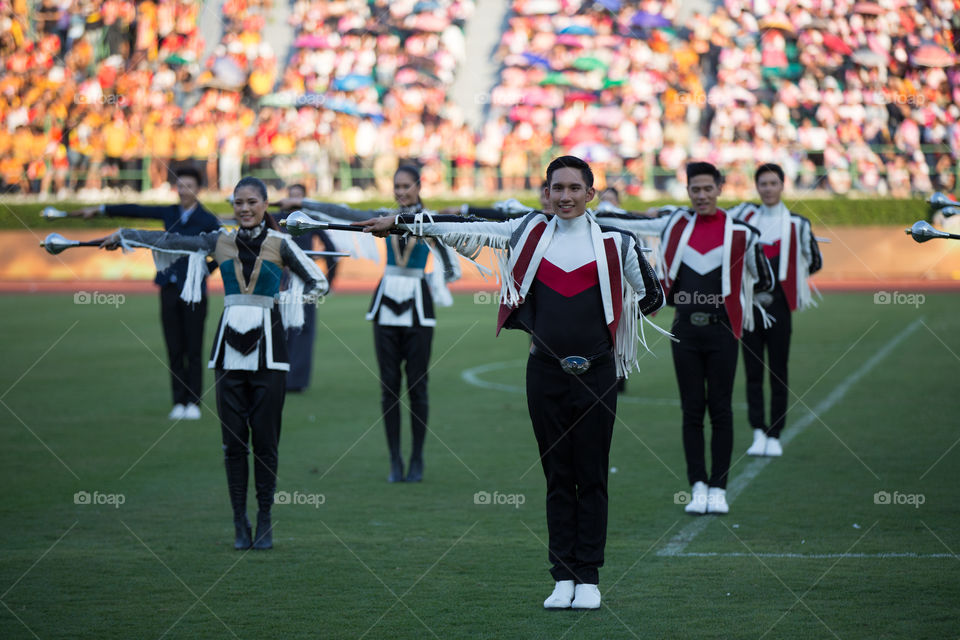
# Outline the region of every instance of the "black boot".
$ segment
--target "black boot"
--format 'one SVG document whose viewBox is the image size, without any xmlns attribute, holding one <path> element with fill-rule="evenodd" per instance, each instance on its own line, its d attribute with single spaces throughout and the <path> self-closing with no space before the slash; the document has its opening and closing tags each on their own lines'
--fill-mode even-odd
<svg viewBox="0 0 960 640">
<path fill-rule="evenodd" d="M 235 549 L 240 550 L 249 549 L 251 545 L 251 525 L 246 514 L 246 502 L 249 470 L 246 455 L 225 458 L 225 465 L 230 499 L 234 517 L 235 531 Z"/>
<path fill-rule="evenodd" d="M 251 523 L 245 514 L 240 520 L 234 519 L 235 531 L 235 550 L 245 550 L 251 548 Z"/>
<path fill-rule="evenodd" d="M 266 511 L 260 510 L 257 515 L 257 525 L 256 534 L 253 545 L 253 549 L 258 550 L 265 550 L 272 549 L 272 532 L 271 515 L 269 510 Z"/>
<path fill-rule="evenodd" d="M 252 549 L 259 550 L 266 550 L 273 548 L 272 539 L 271 508 L 273 503 L 276 486 L 276 471 L 277 467 L 275 458 L 262 459 L 266 456 L 259 456 L 254 463 L 256 491 L 259 510 L 257 516 L 257 526 Z"/>
<path fill-rule="evenodd" d="M 421 482 L 423 477 L 423 470 L 424 466 L 422 457 L 412 457 L 410 463 L 406 478 L 406 482 Z"/>
<path fill-rule="evenodd" d="M 404 473 L 402 460 L 399 456 L 391 459 L 390 473 L 388 477 L 388 483 L 404 482 Z"/>
</svg>

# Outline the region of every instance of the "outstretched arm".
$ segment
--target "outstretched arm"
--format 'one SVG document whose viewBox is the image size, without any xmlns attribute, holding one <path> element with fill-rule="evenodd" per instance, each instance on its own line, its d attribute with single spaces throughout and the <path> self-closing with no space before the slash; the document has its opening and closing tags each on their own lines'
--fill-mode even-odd
<svg viewBox="0 0 960 640">
<path fill-rule="evenodd" d="M 388 217 L 372 218 L 359 224 L 365 230 L 383 237 L 391 230 L 396 228 L 418 235 L 436 237 L 448 244 L 456 246 L 459 240 L 465 239 L 482 245 L 503 247 L 521 222 L 518 218 L 500 222 L 469 221 L 455 216 L 422 216 L 422 222 L 418 220 L 419 214 L 403 214 L 392 218 Z"/>
<path fill-rule="evenodd" d="M 665 228 L 670 218 L 669 214 L 654 218 L 647 218 L 639 217 L 629 214 L 598 214 L 596 219 L 599 223 L 619 228 L 637 235 L 655 236 L 659 236 Z"/>
<path fill-rule="evenodd" d="M 341 205 L 316 201 L 304 198 L 300 200 L 299 206 L 302 211 L 315 218 L 322 221 L 336 223 L 364 221 L 381 214 L 376 210 L 360 210 Z M 284 199 L 284 203 L 298 199 Z"/>
<path fill-rule="evenodd" d="M 186 235 L 164 231 L 150 231 L 134 229 L 122 228 L 105 238 L 100 247 L 111 251 L 125 244 L 129 244 L 162 251 L 195 252 L 202 251 L 209 255 L 214 252 L 219 235 L 219 231 L 204 232 L 198 235 Z"/>
</svg>

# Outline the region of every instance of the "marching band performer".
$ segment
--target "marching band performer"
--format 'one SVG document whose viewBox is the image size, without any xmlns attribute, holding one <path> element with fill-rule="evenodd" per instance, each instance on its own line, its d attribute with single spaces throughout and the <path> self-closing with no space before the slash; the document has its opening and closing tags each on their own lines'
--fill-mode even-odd
<svg viewBox="0 0 960 640">
<path fill-rule="evenodd" d="M 168 356 L 174 406 L 167 417 L 174 420 L 196 420 L 201 418 L 202 372 L 202 344 L 207 311 L 205 280 L 201 282 L 200 297 L 195 301 L 187 303 L 181 295 L 186 280 L 187 260 L 179 256 L 172 260 L 162 254 L 154 253 L 157 270 L 155 279 L 160 291 L 160 313 L 164 339 Z M 183 167 L 175 171 L 179 203 L 175 205 L 148 206 L 125 204 L 90 206 L 66 214 L 87 219 L 99 215 L 163 220 L 164 230 L 182 235 L 196 235 L 206 232 L 213 232 L 220 227 L 220 221 L 197 200 L 202 177 L 194 167 Z"/>
<path fill-rule="evenodd" d="M 729 214 L 757 228 L 764 251 L 776 276 L 774 289 L 768 293 L 758 293 L 756 299 L 776 321 L 767 328 L 760 320 L 760 310 L 755 310 L 754 330 L 745 332 L 741 341 L 745 368 L 749 423 L 753 429 L 754 440 L 746 454 L 756 456 L 782 456 L 782 447 L 779 439 L 786 420 L 788 390 L 788 362 L 792 329 L 791 312 L 815 306 L 808 277 L 822 268 L 822 258 L 809 220 L 788 210 L 781 200 L 784 184 L 784 172 L 778 164 L 762 164 L 756 169 L 755 182 L 762 204 L 743 203 L 729 210 Z M 765 422 L 763 379 L 765 367 L 769 370 L 770 394 L 770 423 Z"/>
<path fill-rule="evenodd" d="M 726 514 L 729 510 L 725 492 L 733 447 L 732 394 L 738 354 L 737 344 L 744 332 L 754 330 L 754 291 L 769 291 L 773 286 L 769 263 L 762 250 L 759 231 L 717 207 L 717 200 L 722 189 L 722 176 L 716 167 L 706 162 L 694 162 L 687 165 L 688 193 L 693 208 L 670 207 L 661 217 L 647 219 L 618 216 L 609 223 L 638 234 L 660 233 L 659 262 L 668 304 L 677 309 L 671 331 L 679 339 L 671 346 L 682 408 L 682 436 L 692 496 L 684 511 L 697 515 L 707 513 Z M 708 475 L 705 459 L 704 418 L 708 408 L 712 425 L 711 446 L 711 469 Z M 758 316 L 763 324 L 771 321 L 761 309 Z"/>
<path fill-rule="evenodd" d="M 205 257 L 213 256 L 219 264 L 225 291 L 224 306 L 208 366 L 215 369 L 217 406 L 220 421 L 229 493 L 234 516 L 236 549 L 272 549 L 271 508 L 276 488 L 279 438 L 289 362 L 283 326 L 299 326 L 303 320 L 302 301 L 325 293 L 329 285 L 318 266 L 286 235 L 279 232 L 277 224 L 266 212 L 268 204 L 266 186 L 258 178 L 244 177 L 234 189 L 233 207 L 240 228 L 187 235 L 166 232 L 121 229 L 105 239 L 102 245 L 106 249 L 145 247 L 155 251 L 189 256 L 184 293 L 185 300 L 198 295 Z M 252 439 L 255 483 L 258 507 L 256 536 L 252 537 L 246 507 L 248 484 L 248 444 Z M 279 306 L 278 297 L 283 267 L 289 267 L 292 273 L 290 289 Z"/>
<path fill-rule="evenodd" d="M 536 212 L 504 221 L 469 221 L 453 216 L 432 217 L 424 213 L 402 213 L 394 218 L 371 219 L 362 224 L 369 230 L 382 235 L 395 226 L 413 233 L 434 236 L 473 259 L 483 246 L 490 246 L 498 256 L 502 286 L 497 328 L 521 329 L 533 335 L 526 375 L 528 408 L 546 480 L 546 507 L 553 592 L 544 602 L 544 608 L 600 608 L 599 569 L 603 564 L 608 512 L 607 480 L 609 453 L 617 407 L 616 378 L 637 367 L 638 317 L 654 312 L 663 305 L 663 293 L 654 272 L 645 261 L 632 234 L 599 225 L 585 207 L 595 194 L 591 168 L 579 158 L 563 155 L 548 166 L 544 190 L 553 215 Z"/>
<path fill-rule="evenodd" d="M 428 421 L 428 368 L 436 319 L 433 302 L 446 307 L 453 303 L 445 284 L 460 278 L 459 261 L 452 251 L 436 243 L 393 236 L 387 241 L 387 264 L 366 317 L 373 322 L 375 348 L 378 362 L 381 388 L 381 405 L 390 459 L 388 482 L 421 482 L 424 470 L 423 451 Z M 361 221 L 385 212 L 355 210 L 348 207 L 300 198 L 285 198 L 278 205 L 285 209 L 299 208 L 319 220 L 336 223 Z M 420 173 L 414 166 L 401 166 L 394 175 L 394 195 L 401 213 L 416 213 L 424 210 L 420 195 Z M 412 443 L 410 462 L 405 476 L 400 443 L 400 401 L 402 370 L 406 375 L 411 417 Z M 431 251 L 442 267 L 426 275 L 425 268 Z"/>
</svg>

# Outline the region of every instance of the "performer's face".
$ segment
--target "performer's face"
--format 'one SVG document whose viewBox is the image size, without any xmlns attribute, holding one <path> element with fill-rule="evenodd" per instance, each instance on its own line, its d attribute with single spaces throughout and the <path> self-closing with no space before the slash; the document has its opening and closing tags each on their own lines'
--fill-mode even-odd
<svg viewBox="0 0 960 640">
<path fill-rule="evenodd" d="M 691 203 L 696 214 L 701 215 L 711 215 L 717 212 L 717 201 L 721 191 L 720 186 L 715 183 L 713 176 L 705 174 L 701 174 L 693 177 L 688 183 L 687 190 Z"/>
<path fill-rule="evenodd" d="M 595 197 L 595 188 L 587 188 L 581 171 L 571 167 L 564 167 L 555 170 L 552 174 L 548 194 L 551 212 L 563 219 L 573 219 L 585 213 L 586 205 Z"/>
<path fill-rule="evenodd" d="M 253 228 L 260 224 L 264 218 L 268 203 L 257 189 L 251 186 L 245 186 L 235 190 L 233 204 L 235 217 L 242 228 Z"/>
<path fill-rule="evenodd" d="M 419 200 L 420 185 L 418 180 L 410 173 L 406 171 L 398 171 L 394 177 L 394 196 L 398 205 L 402 207 L 415 205 Z"/>
<path fill-rule="evenodd" d="M 195 178 L 191 176 L 179 176 L 176 181 L 176 187 L 181 207 L 188 209 L 197 203 L 197 193 L 199 190 L 199 186 Z"/>
<path fill-rule="evenodd" d="M 756 182 L 757 190 L 764 205 L 771 207 L 779 203 L 785 186 L 776 173 L 772 171 L 768 171 L 761 174 Z"/>
</svg>

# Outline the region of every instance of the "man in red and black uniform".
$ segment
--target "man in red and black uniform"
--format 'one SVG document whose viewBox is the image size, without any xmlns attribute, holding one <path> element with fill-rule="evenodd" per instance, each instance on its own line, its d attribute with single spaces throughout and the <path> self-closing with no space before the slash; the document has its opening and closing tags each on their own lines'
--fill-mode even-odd
<svg viewBox="0 0 960 640">
<path fill-rule="evenodd" d="M 487 245 L 500 255 L 502 290 L 496 329 L 520 329 L 532 334 L 526 377 L 528 409 L 546 481 L 546 505 L 551 571 L 555 589 L 544 602 L 544 608 L 598 609 L 601 604 L 598 573 L 604 562 L 608 509 L 607 472 L 617 404 L 616 380 L 638 366 L 638 314 L 649 315 L 663 305 L 663 290 L 631 233 L 598 224 L 585 205 L 596 196 L 590 166 L 579 158 L 565 156 L 555 159 L 547 169 L 544 195 L 549 201 L 550 214 L 533 211 L 522 217 L 496 222 L 467 221 L 451 216 L 399 215 L 396 220 L 372 219 L 363 224 L 371 231 L 383 233 L 395 226 L 410 232 L 433 236 L 470 255 Z"/>
<path fill-rule="evenodd" d="M 731 209 L 729 213 L 759 229 L 764 252 L 771 264 L 775 285 L 771 293 L 757 294 L 757 300 L 774 321 L 770 327 L 764 327 L 759 309 L 755 310 L 754 330 L 745 333 L 742 342 L 745 369 L 749 422 L 754 432 L 754 440 L 746 454 L 757 456 L 782 456 L 780 435 L 785 425 L 788 393 L 788 361 L 792 329 L 792 312 L 814 305 L 807 277 L 822 268 L 822 258 L 808 219 L 787 210 L 781 200 L 784 184 L 784 172 L 778 164 L 763 164 L 756 170 L 755 183 L 763 204 L 743 203 Z M 765 422 L 763 381 L 765 368 L 769 370 L 770 386 L 770 423 Z"/>
<path fill-rule="evenodd" d="M 608 223 L 641 234 L 660 233 L 660 266 L 668 305 L 677 308 L 671 332 L 677 338 L 672 350 L 682 409 L 682 435 L 689 481 L 692 486 L 691 499 L 684 509 L 691 514 L 713 513 L 722 514 L 729 512 L 725 492 L 733 446 L 732 394 L 738 354 L 738 342 L 744 331 L 754 328 L 754 290 L 767 291 L 773 286 L 770 266 L 760 247 L 758 231 L 716 207 L 722 187 L 722 176 L 715 166 L 704 161 L 687 164 L 688 192 L 693 209 L 670 207 L 660 217 L 652 219 L 614 217 Z M 705 461 L 704 417 L 708 410 L 710 415 L 712 431 L 710 447 L 711 465 L 709 473 Z"/>
</svg>

